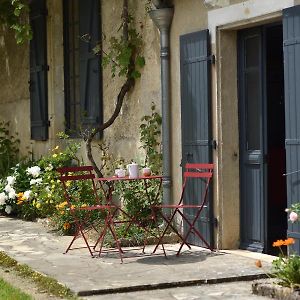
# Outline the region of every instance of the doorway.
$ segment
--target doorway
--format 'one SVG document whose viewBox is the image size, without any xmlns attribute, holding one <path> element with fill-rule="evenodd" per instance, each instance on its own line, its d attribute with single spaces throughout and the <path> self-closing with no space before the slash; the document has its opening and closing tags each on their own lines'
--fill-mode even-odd
<svg viewBox="0 0 300 300">
<path fill-rule="evenodd" d="M 285 121 L 284 98 L 283 39 L 282 24 L 271 24 L 239 31 L 238 36 L 238 75 L 239 105 L 240 150 L 241 224 L 241 248 L 270 254 L 274 254 L 272 244 L 274 240 L 285 238 L 287 227 L 286 214 L 284 210 L 287 206 L 286 181 L 284 174 L 286 169 L 285 156 Z"/>
</svg>

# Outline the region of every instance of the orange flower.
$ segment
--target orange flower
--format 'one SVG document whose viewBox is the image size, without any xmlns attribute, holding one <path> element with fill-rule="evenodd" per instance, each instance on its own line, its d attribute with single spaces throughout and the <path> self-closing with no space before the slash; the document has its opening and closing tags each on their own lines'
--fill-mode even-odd
<svg viewBox="0 0 300 300">
<path fill-rule="evenodd" d="M 282 240 L 277 240 L 275 243 L 274 241 L 272 246 L 275 247 L 282 247 L 280 246 L 284 245 L 285 242 Z"/>
<path fill-rule="evenodd" d="M 71 226 L 71 224 L 67 222 L 65 224 L 64 222 L 63 228 L 64 230 L 68 230 Z"/>
<path fill-rule="evenodd" d="M 289 238 L 285 240 L 278 240 L 275 242 L 273 242 L 273 247 L 274 247 L 288 246 L 295 243 L 295 240 L 293 238 Z"/>
<path fill-rule="evenodd" d="M 284 241 L 284 245 L 288 246 L 295 243 L 295 240 L 293 238 L 289 238 Z"/>
</svg>

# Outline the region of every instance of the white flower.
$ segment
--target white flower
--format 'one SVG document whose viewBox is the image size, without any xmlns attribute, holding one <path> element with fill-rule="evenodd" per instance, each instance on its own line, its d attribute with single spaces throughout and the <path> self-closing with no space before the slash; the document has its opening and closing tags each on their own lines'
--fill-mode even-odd
<svg viewBox="0 0 300 300">
<path fill-rule="evenodd" d="M 10 214 L 12 210 L 12 207 L 8 205 L 7 205 L 5 209 L 5 212 L 8 214 Z"/>
<path fill-rule="evenodd" d="M 14 199 L 16 196 L 15 190 L 13 189 L 12 188 L 8 195 L 9 200 L 10 199 Z"/>
<path fill-rule="evenodd" d="M 5 191 L 5 192 L 9 193 L 13 190 L 15 190 L 8 184 L 7 184 L 4 189 Z"/>
<path fill-rule="evenodd" d="M 290 221 L 293 223 L 297 221 L 298 219 L 298 214 L 297 213 L 292 211 L 289 216 Z"/>
<path fill-rule="evenodd" d="M 27 200 L 30 198 L 31 190 L 28 190 L 24 192 L 23 197 Z"/>
<path fill-rule="evenodd" d="M 1 193 L 0 194 L 0 205 L 1 205 L 5 204 L 5 202 L 7 199 L 7 197 L 5 193 L 3 192 Z"/>
<path fill-rule="evenodd" d="M 17 178 L 13 176 L 9 176 L 5 179 L 7 180 L 7 185 L 11 185 L 10 186 L 14 185 L 16 179 Z"/>
<path fill-rule="evenodd" d="M 37 178 L 39 179 L 31 179 L 30 181 L 30 185 L 36 185 L 34 184 L 38 185 L 41 184 L 42 180 L 42 178 Z"/>
<path fill-rule="evenodd" d="M 27 174 L 28 174 L 35 178 L 39 176 L 41 171 L 40 167 L 38 166 L 32 166 L 34 167 L 27 168 L 27 171 L 26 169 Z"/>
</svg>

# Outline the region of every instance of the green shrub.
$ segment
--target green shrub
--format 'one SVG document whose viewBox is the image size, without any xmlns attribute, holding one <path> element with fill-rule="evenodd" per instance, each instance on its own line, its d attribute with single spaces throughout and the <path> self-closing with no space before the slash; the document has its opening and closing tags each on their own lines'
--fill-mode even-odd
<svg viewBox="0 0 300 300">
<path fill-rule="evenodd" d="M 281 247 L 284 246 L 289 246 L 295 242 L 293 238 L 289 238 L 285 240 L 279 240 L 273 243 L 273 247 L 279 247 L 280 251 L 279 257 L 272 262 L 272 271 L 271 275 L 279 280 L 279 284 L 286 287 L 295 288 L 300 288 L 300 256 L 295 254 L 289 255 L 285 255 Z"/>
<path fill-rule="evenodd" d="M 62 150 L 57 146 L 46 156 L 35 162 L 29 161 L 24 161 L 11 168 L 10 176 L 5 177 L 0 184 L 0 212 L 15 215 L 30 220 L 51 216 L 56 213 L 56 206 L 63 201 L 63 195 L 62 186 L 59 180 L 56 168 L 70 165 L 74 160 L 79 161 L 76 157 L 76 153 L 79 148 L 79 144 L 73 143 L 67 143 L 66 149 Z"/>
<path fill-rule="evenodd" d="M 10 133 L 9 126 L 9 122 L 6 122 L 0 121 L 0 178 L 4 178 L 4 177 L 8 176 L 9 173 L 11 168 L 17 164 L 19 160 L 19 150 L 20 140 Z"/>
</svg>

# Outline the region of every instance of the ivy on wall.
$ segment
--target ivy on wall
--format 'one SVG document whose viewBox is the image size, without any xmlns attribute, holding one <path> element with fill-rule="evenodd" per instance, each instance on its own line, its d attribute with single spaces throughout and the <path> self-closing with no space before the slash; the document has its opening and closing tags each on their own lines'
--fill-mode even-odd
<svg viewBox="0 0 300 300">
<path fill-rule="evenodd" d="M 7 26 L 7 28 L 14 31 L 15 37 L 17 44 L 22 44 L 32 38 L 32 33 L 31 28 L 29 22 L 29 9 L 27 1 L 23 0 L 0 0 L 0 24 Z"/>
</svg>

